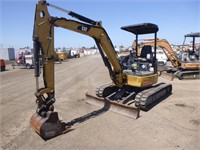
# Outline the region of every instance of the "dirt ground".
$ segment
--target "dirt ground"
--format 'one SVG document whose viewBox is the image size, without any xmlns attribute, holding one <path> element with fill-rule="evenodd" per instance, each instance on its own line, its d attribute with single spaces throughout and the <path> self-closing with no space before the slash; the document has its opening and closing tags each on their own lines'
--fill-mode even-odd
<svg viewBox="0 0 200 150">
<path fill-rule="evenodd" d="M 36 107 L 34 94 L 35 90 L 35 80 L 33 70 L 21 69 L 12 69 L 11 65 L 7 65 L 7 71 L 0 73 L 0 98 L 1 102 L 0 107 L 1 115 L 0 119 L 1 124 L 0 129 L 1 137 L 0 141 L 1 149 L 14 150 L 51 150 L 55 149 L 82 150 L 135 150 L 198 150 L 200 149 L 200 80 L 189 80 L 181 81 L 177 79 L 171 81 L 165 78 L 159 78 L 159 82 L 173 83 L 173 94 L 147 112 L 141 112 L 139 118 L 135 120 L 110 111 L 101 112 L 99 107 L 93 106 L 85 103 L 85 93 L 89 91 L 94 92 L 97 86 L 111 81 L 109 77 L 108 72 L 99 55 L 94 55 L 75 59 L 71 59 L 61 64 L 56 64 L 56 99 L 55 108 L 58 113 L 60 118 L 65 122 L 74 122 L 73 127 L 75 130 L 52 139 L 45 141 L 38 136 L 30 126 L 30 118 L 35 111 Z M 73 121 L 79 117 L 86 118 L 81 121 Z"/>
</svg>

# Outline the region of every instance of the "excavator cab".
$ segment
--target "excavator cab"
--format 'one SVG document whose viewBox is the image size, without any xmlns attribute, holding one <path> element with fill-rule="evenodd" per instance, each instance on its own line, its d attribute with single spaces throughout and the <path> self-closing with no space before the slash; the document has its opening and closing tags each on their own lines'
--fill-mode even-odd
<svg viewBox="0 0 200 150">
<path fill-rule="evenodd" d="M 187 39 L 191 39 L 192 37 L 192 46 L 189 48 L 185 48 L 185 51 L 183 48 L 185 47 L 182 47 L 182 49 L 180 53 L 179 54 L 180 59 L 185 62 L 199 62 L 200 52 L 200 46 L 197 45 L 197 43 L 195 43 L 198 37 L 198 40 L 200 40 L 200 32 L 196 32 L 194 33 L 186 34 L 184 37 L 183 46 L 186 45 L 186 41 Z"/>
<path fill-rule="evenodd" d="M 134 103 L 136 107 L 143 110 L 147 110 L 149 106 L 162 97 L 170 94 L 172 90 L 171 84 L 156 84 L 158 80 L 157 66 L 156 51 L 156 40 L 154 40 L 154 52 L 151 46 L 144 46 L 141 51 L 141 55 L 139 57 L 137 52 L 138 48 L 138 36 L 146 34 L 154 34 L 154 39 L 157 39 L 157 33 L 159 29 L 156 24 L 148 23 L 141 23 L 143 24 L 138 24 L 126 26 L 121 27 L 121 29 L 132 33 L 136 36 L 135 45 L 135 49 L 132 50 L 129 55 L 119 57 L 119 61 L 121 65 L 123 74 L 126 78 L 126 82 L 124 86 L 118 87 L 114 85 L 103 85 L 98 87 L 96 91 L 96 95 L 109 101 L 110 103 L 115 102 L 123 103 L 127 107 L 132 106 Z M 131 115 L 126 114 L 127 116 L 132 117 Z M 153 95 L 157 95 L 157 97 L 153 97 Z"/>
<path fill-rule="evenodd" d="M 156 40 L 154 40 L 154 46 L 155 48 L 153 53 L 152 51 L 152 47 L 148 45 L 142 47 L 140 56 L 138 56 L 138 37 L 139 35 L 148 34 L 154 34 L 155 39 L 156 39 L 158 30 L 159 30 L 158 26 L 154 24 L 150 23 L 141 23 L 143 24 L 139 24 L 127 26 L 121 27 L 121 29 L 132 33 L 135 34 L 136 38 L 135 43 L 135 47 L 132 51 L 134 52 L 134 55 L 131 51 L 129 57 L 130 57 L 129 62 L 134 59 L 135 60 L 136 60 L 133 65 L 138 67 L 135 69 L 135 73 L 132 73 L 139 76 L 155 75 L 151 81 L 152 81 L 152 85 L 156 83 L 157 81 L 157 71 L 156 48 Z"/>
<path fill-rule="evenodd" d="M 192 37 L 192 46 L 188 45 L 186 47 L 182 47 L 182 49 L 179 53 L 178 57 L 179 59 L 180 65 L 178 69 L 179 70 L 174 73 L 174 76 L 178 77 L 180 80 L 185 79 L 200 79 L 200 70 L 199 72 L 200 66 L 199 58 L 200 50 L 199 45 L 196 44 L 195 41 L 197 38 L 200 39 L 200 32 L 196 32 L 194 33 L 186 34 L 184 37 L 183 46 L 186 45 L 186 39 L 191 39 Z"/>
</svg>

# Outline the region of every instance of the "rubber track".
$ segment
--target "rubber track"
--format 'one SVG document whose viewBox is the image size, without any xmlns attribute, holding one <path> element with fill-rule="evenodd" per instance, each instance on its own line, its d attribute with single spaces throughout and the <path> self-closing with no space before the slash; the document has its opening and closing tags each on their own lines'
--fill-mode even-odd
<svg viewBox="0 0 200 150">
<path fill-rule="evenodd" d="M 97 87 L 96 90 L 96 95 L 99 97 L 103 97 L 103 93 L 104 89 L 113 85 L 112 83 L 107 83 L 109 84 L 105 84 Z"/>
<path fill-rule="evenodd" d="M 163 97 L 167 96 L 171 94 L 172 86 L 171 84 L 162 84 L 156 87 L 145 90 L 137 94 L 135 100 L 135 105 L 140 108 L 145 110 L 148 106 L 154 103 L 159 100 Z"/>
<path fill-rule="evenodd" d="M 200 70 L 197 70 L 193 71 L 181 71 L 183 72 L 179 71 L 176 73 L 175 72 L 175 76 L 177 76 L 180 80 L 189 79 L 200 79 Z"/>
<path fill-rule="evenodd" d="M 122 99 L 122 101 L 118 101 L 118 103 L 122 103 L 124 105 L 132 105 L 130 104 L 135 103 L 135 106 L 141 109 L 146 110 L 147 107 L 152 104 L 159 100 L 163 97 L 170 95 L 172 90 L 172 85 L 170 84 L 160 83 L 148 89 L 144 90 L 143 91 L 138 93 L 135 97 L 136 98 L 125 103 L 124 104 Z M 96 91 L 96 95 L 99 97 L 103 97 L 103 93 L 104 89 L 108 87 L 112 87 L 114 85 L 111 83 L 103 85 L 97 87 Z"/>
</svg>

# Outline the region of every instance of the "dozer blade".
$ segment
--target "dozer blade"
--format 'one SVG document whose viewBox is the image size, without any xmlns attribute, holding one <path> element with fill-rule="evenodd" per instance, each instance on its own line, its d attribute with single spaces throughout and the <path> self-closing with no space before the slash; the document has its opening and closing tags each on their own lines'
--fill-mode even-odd
<svg viewBox="0 0 200 150">
<path fill-rule="evenodd" d="M 140 109 L 135 107 L 136 106 L 127 105 L 112 101 L 110 101 L 104 98 L 100 98 L 89 94 L 87 92 L 86 95 L 86 103 L 87 103 L 100 107 L 106 107 L 104 108 L 112 111 L 123 115 L 134 119 L 137 119 L 139 116 Z"/>
<path fill-rule="evenodd" d="M 70 127 L 65 125 L 65 123 L 60 121 L 58 117 L 58 113 L 56 112 L 49 111 L 46 113 L 46 117 L 42 117 L 36 113 L 31 117 L 30 123 L 33 129 L 45 140 L 58 136 L 58 135 L 66 133 L 70 131 L 71 130 Z"/>
</svg>

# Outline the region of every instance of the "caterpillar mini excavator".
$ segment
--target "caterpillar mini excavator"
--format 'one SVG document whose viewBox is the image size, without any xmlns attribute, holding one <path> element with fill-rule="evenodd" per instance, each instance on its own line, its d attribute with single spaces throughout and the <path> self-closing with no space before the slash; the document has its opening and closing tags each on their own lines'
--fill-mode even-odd
<svg viewBox="0 0 200 150">
<path fill-rule="evenodd" d="M 165 69 L 168 73 L 172 73 L 173 76 L 171 77 L 178 77 L 180 80 L 185 79 L 200 79 L 200 67 L 199 56 L 198 58 L 195 54 L 195 38 L 200 37 L 200 33 L 192 33 L 194 34 L 189 34 L 185 35 L 185 39 L 187 37 L 193 37 L 192 47 L 192 51 L 191 52 L 188 50 L 189 51 L 184 51 L 182 50 L 178 56 L 172 48 L 168 41 L 165 39 L 157 39 L 157 46 L 161 48 L 171 63 L 173 67 L 169 66 L 166 66 Z M 140 48 L 141 47 L 146 46 L 148 45 L 153 47 L 154 45 L 154 39 L 146 39 L 139 43 Z M 192 54 L 189 54 L 190 52 Z"/>
<path fill-rule="evenodd" d="M 138 58 L 133 63 L 130 59 L 129 64 L 124 60 L 119 60 L 112 43 L 108 35 L 100 22 L 92 20 L 74 12 L 63 9 L 54 5 L 50 4 L 43 0 L 38 2 L 36 5 L 34 25 L 33 36 L 34 55 L 35 63 L 36 90 L 35 94 L 37 107 L 36 112 L 31 118 L 30 122 L 35 131 L 44 139 L 52 138 L 70 130 L 70 128 L 63 121 L 59 120 L 58 113 L 54 111 L 55 93 L 54 70 L 55 53 L 54 48 L 54 27 L 59 27 L 92 37 L 95 41 L 99 49 L 103 61 L 108 69 L 112 82 L 112 84 L 108 84 L 98 87 L 97 90 L 96 96 L 94 96 L 87 94 L 86 98 L 90 99 L 90 101 L 109 103 L 109 105 L 114 107 L 116 111 L 121 111 L 121 109 L 127 110 L 126 114 L 134 112 L 138 118 L 139 108 L 145 109 L 154 102 L 171 94 L 172 89 L 172 85 L 163 83 L 157 84 L 158 78 L 155 55 L 153 56 L 151 50 L 147 47 L 142 52 L 144 57 Z M 154 33 L 156 38 L 158 27 L 157 25 L 150 23 L 144 23 L 135 25 L 122 27 L 122 29 L 135 34 L 137 39 L 139 34 L 145 34 Z M 80 21 L 71 20 L 64 18 L 51 17 L 48 11 L 48 6 L 65 12 L 69 15 L 79 20 Z M 40 66 L 39 55 L 42 54 L 43 76 L 44 87 L 39 87 Z M 130 107 L 131 103 L 135 103 L 136 107 Z M 130 53 L 130 58 L 136 59 Z"/>
</svg>

